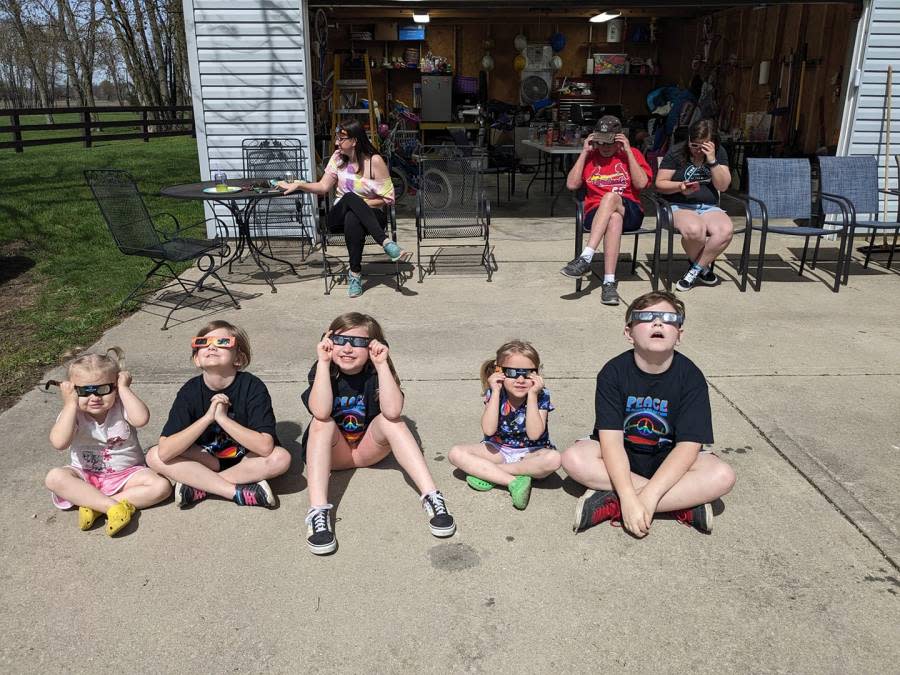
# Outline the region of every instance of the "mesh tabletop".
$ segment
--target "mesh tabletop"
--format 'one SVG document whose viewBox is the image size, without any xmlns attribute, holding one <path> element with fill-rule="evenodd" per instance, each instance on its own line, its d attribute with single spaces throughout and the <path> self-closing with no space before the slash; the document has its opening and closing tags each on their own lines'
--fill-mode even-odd
<svg viewBox="0 0 900 675">
<path fill-rule="evenodd" d="M 239 191 L 233 192 L 211 193 L 202 192 L 205 188 L 215 187 L 217 181 L 205 181 L 196 183 L 175 185 L 162 188 L 159 193 L 163 196 L 179 199 L 208 200 L 213 201 L 230 200 L 263 199 L 282 196 L 282 191 L 273 191 L 255 192 L 254 187 L 263 187 L 267 190 L 271 189 L 265 180 L 249 179 L 229 179 L 229 185 L 243 188 Z"/>
</svg>

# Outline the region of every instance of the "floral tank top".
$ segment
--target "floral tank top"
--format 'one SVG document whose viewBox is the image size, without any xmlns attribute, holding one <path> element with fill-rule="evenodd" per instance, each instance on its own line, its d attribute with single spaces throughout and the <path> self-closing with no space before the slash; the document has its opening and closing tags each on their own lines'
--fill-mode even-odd
<svg viewBox="0 0 900 675">
<path fill-rule="evenodd" d="M 331 157 L 325 169 L 325 173 L 335 176 L 337 180 L 335 194 L 335 204 L 339 201 L 343 195 L 352 192 L 365 199 L 382 199 L 388 204 L 394 203 L 395 199 L 394 187 L 390 177 L 384 180 L 374 179 L 371 174 L 371 161 L 369 177 L 362 176 L 357 173 L 357 165 L 352 163 L 342 164 L 340 153 L 336 151 Z"/>
</svg>

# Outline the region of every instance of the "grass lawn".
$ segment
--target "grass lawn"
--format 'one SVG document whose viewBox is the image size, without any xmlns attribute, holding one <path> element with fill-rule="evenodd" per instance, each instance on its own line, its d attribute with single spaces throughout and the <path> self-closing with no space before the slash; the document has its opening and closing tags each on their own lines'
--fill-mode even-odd
<svg viewBox="0 0 900 675">
<path fill-rule="evenodd" d="M 200 180 L 196 140 L 186 136 L 140 141 L 99 142 L 89 149 L 77 143 L 26 148 L 20 155 L 11 150 L 0 151 L 0 342 L 0 411 L 37 380 L 41 371 L 60 362 L 66 353 L 93 343 L 105 329 L 118 321 L 118 304 L 149 270 L 149 259 L 123 256 L 115 246 L 82 174 L 86 168 L 117 168 L 129 171 L 136 179 L 151 212 L 170 211 L 184 226 L 203 219 L 201 203 L 161 198 L 157 193 L 162 186 Z"/>
</svg>

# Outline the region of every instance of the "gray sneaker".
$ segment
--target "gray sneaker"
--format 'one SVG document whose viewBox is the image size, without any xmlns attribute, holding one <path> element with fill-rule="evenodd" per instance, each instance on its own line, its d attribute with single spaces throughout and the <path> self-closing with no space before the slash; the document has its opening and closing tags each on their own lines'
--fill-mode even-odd
<svg viewBox="0 0 900 675">
<path fill-rule="evenodd" d="M 560 271 L 562 275 L 573 278 L 577 278 L 590 275 L 591 271 L 591 263 L 579 256 L 572 260 L 563 268 Z"/>
<path fill-rule="evenodd" d="M 601 287 L 601 303 L 608 305 L 618 305 L 620 300 L 617 291 L 617 281 L 613 281 L 611 282 L 604 282 Z"/>
</svg>

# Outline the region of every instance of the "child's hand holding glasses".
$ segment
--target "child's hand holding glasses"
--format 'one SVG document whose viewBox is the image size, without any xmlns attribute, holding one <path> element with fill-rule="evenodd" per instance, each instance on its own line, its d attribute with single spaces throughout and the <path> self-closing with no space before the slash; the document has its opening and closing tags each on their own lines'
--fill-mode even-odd
<svg viewBox="0 0 900 675">
<path fill-rule="evenodd" d="M 372 339 L 368 345 L 370 360 L 377 366 L 386 363 L 389 352 L 389 348 L 378 340 Z"/>
<path fill-rule="evenodd" d="M 133 378 L 130 372 L 125 370 L 121 370 L 118 374 L 117 379 L 117 386 L 119 389 L 131 387 L 130 386 L 133 380 Z"/>
<path fill-rule="evenodd" d="M 332 359 L 332 355 L 334 348 L 334 344 L 331 339 L 332 331 L 328 331 L 317 344 L 316 348 L 318 360 L 324 363 L 331 363 Z"/>
<path fill-rule="evenodd" d="M 531 387 L 528 392 L 528 395 L 537 397 L 540 393 L 544 387 L 544 383 L 543 378 L 536 372 L 529 375 L 529 378 L 531 382 Z"/>
<path fill-rule="evenodd" d="M 505 375 L 502 369 L 498 369 L 488 377 L 488 383 L 492 393 L 495 394 L 499 393 L 505 379 Z"/>
<path fill-rule="evenodd" d="M 59 383 L 60 394 L 63 401 L 64 405 L 73 405 L 77 407 L 78 401 L 78 395 L 74 385 L 71 381 L 66 380 Z"/>
</svg>

